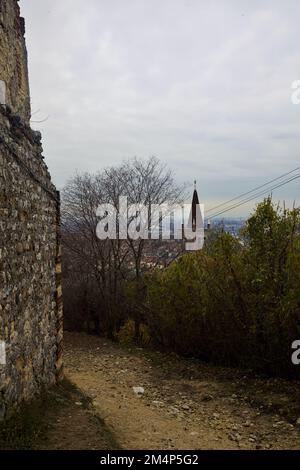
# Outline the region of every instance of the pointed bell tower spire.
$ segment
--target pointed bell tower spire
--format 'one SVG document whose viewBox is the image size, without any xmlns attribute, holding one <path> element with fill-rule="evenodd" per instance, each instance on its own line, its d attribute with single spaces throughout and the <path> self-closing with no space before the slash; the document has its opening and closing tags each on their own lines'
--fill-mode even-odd
<svg viewBox="0 0 300 470">
<path fill-rule="evenodd" d="M 197 189 L 197 183 L 194 179 L 194 188 L 191 207 L 188 222 L 186 227 L 184 227 L 185 239 L 185 249 L 188 251 L 192 251 L 199 250 L 203 247 L 204 233 L 204 224 L 203 215 L 201 211 Z"/>
</svg>

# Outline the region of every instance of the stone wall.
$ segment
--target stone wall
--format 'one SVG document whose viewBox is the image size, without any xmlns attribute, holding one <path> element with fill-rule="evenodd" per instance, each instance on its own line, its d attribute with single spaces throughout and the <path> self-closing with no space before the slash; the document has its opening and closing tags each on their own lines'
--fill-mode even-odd
<svg viewBox="0 0 300 470">
<path fill-rule="evenodd" d="M 15 113 L 22 117 L 23 120 L 28 123 L 30 116 L 30 102 L 28 78 L 27 59 L 27 54 L 24 36 L 25 32 L 25 24 L 24 19 L 20 17 L 19 6 L 17 0 L 0 0 L 0 79 L 6 84 L 6 102 Z"/>
<path fill-rule="evenodd" d="M 12 85 L 15 79 L 15 68 L 19 62 L 25 71 L 26 56 L 14 56 L 21 43 L 14 43 L 14 34 L 6 32 L 11 28 L 16 28 L 15 33 L 19 36 L 18 6 L 16 0 L 0 0 L 1 22 L 10 11 L 5 24 L 0 25 L 0 80 L 6 81 L 11 77 L 8 87 L 10 95 L 7 105 L 0 105 L 0 344 L 5 346 L 6 361 L 0 359 L 0 419 L 21 402 L 30 398 L 44 387 L 54 383 L 62 377 L 62 305 L 59 227 L 60 215 L 59 195 L 52 182 L 42 154 L 41 135 L 30 128 L 28 124 L 28 117 L 30 112 L 29 95 L 26 96 L 26 83 L 22 80 Z M 10 46 L 6 41 L 11 35 L 13 42 Z M 6 52 L 2 56 L 3 44 Z"/>
</svg>

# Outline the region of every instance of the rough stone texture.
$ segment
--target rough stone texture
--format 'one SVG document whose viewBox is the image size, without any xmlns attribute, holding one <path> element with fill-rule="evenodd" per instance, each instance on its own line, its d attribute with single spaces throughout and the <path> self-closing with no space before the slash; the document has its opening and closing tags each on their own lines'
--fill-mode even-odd
<svg viewBox="0 0 300 470">
<path fill-rule="evenodd" d="M 15 113 L 22 117 L 23 120 L 28 123 L 30 118 L 30 102 L 28 76 L 27 61 L 27 54 L 24 36 L 25 30 L 25 26 L 24 19 L 20 17 L 19 6 L 17 0 L 0 0 L 0 80 L 4 81 L 6 85 L 6 102 Z"/>
<path fill-rule="evenodd" d="M 25 76 L 26 64 L 25 46 L 21 38 L 18 14 L 18 6 L 16 0 L 0 0 L 0 80 L 6 80 L 10 77 L 9 86 L 10 94 L 10 106 L 0 106 L 0 339 L 6 343 L 6 365 L 0 365 L 0 419 L 21 402 L 30 398 L 43 387 L 53 383 L 61 376 L 62 366 L 61 352 L 62 336 L 62 307 L 60 282 L 59 195 L 52 183 L 47 167 L 43 159 L 40 133 L 32 130 L 28 125 L 29 101 Z M 18 62 L 22 71 L 20 81 L 14 83 Z M 3 69 L 7 75 L 2 75 Z M 12 87 L 17 87 L 14 93 Z"/>
</svg>

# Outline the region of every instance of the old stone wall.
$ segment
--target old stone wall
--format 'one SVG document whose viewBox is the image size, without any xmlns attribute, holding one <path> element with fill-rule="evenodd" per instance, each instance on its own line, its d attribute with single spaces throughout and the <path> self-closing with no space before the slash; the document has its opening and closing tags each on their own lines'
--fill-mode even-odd
<svg viewBox="0 0 300 470">
<path fill-rule="evenodd" d="M 6 84 L 6 102 L 15 113 L 22 117 L 23 120 L 28 123 L 30 116 L 30 101 L 28 77 L 27 58 L 27 54 L 24 36 L 25 32 L 25 24 L 24 20 L 20 15 L 19 6 L 17 0 L 0 0 L 0 79 Z"/>
<path fill-rule="evenodd" d="M 61 273 L 59 228 L 60 214 L 59 194 L 53 185 L 42 154 L 41 135 L 30 128 L 28 122 L 30 110 L 28 93 L 26 96 L 26 80 L 22 74 L 26 69 L 26 56 L 21 55 L 23 44 L 20 38 L 18 5 L 16 0 L 0 0 L 0 17 L 1 23 L 5 18 L 5 24 L 0 24 L 0 80 L 8 82 L 9 98 L 5 105 L 0 103 L 0 347 L 0 419 L 21 402 L 30 398 L 44 387 L 54 383 L 62 376 L 62 294 L 60 284 Z M 23 71 L 19 76 L 20 69 L 18 63 Z"/>
</svg>

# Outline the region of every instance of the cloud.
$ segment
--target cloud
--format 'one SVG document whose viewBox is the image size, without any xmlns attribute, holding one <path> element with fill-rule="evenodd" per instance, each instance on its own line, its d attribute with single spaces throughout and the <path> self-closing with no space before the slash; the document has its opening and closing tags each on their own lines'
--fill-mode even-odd
<svg viewBox="0 0 300 470">
<path fill-rule="evenodd" d="M 298 36 L 299 1 L 291 0 L 286 4 L 280 1 L 207 1 L 183 0 L 148 1 L 66 0 L 22 0 L 22 13 L 26 17 L 32 99 L 33 121 L 49 117 L 44 123 L 32 124 L 42 130 L 46 159 L 56 184 L 61 187 L 76 169 L 93 171 L 135 155 L 145 157 L 154 154 L 169 164 L 176 172 L 179 179 L 192 181 L 196 175 L 201 196 L 209 203 L 229 197 L 296 167 L 299 160 L 299 144 L 300 106 L 291 105 L 291 82 L 300 78 Z M 299 199 L 299 183 L 278 192 L 278 198 Z"/>
</svg>

